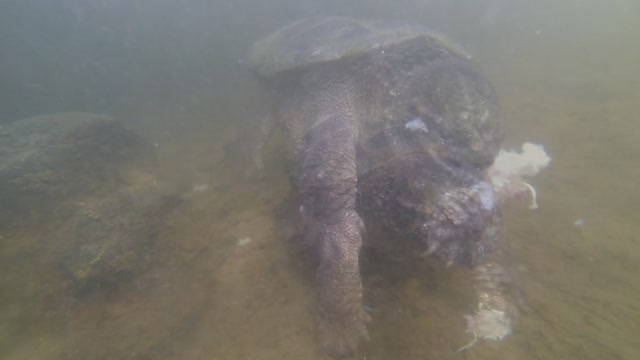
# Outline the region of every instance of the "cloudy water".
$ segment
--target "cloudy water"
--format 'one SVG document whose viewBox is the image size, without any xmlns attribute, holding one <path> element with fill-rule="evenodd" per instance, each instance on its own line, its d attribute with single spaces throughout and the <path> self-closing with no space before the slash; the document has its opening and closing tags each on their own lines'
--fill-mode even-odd
<svg viewBox="0 0 640 360">
<path fill-rule="evenodd" d="M 537 191 L 538 209 L 530 209 L 527 192 L 503 201 L 504 234 L 511 250 L 505 267 L 512 279 L 513 319 L 511 333 L 500 340 L 483 339 L 485 329 L 469 321 L 477 306 L 472 270 L 429 259 L 417 262 L 369 251 L 360 256 L 364 308 L 372 319 L 368 326 L 370 341 L 362 341 L 352 359 L 630 359 L 640 357 L 640 232 L 639 143 L 640 57 L 640 3 L 634 1 L 470 0 L 322 1 L 194 0 L 85 1 L 8 0 L 0 2 L 0 359 L 324 359 L 316 326 L 316 258 L 301 240 L 294 164 L 288 164 L 284 133 L 275 133 L 263 147 L 264 170 L 257 172 L 247 159 L 260 121 L 271 110 L 274 89 L 266 89 L 249 70 L 248 50 L 255 41 L 291 22 L 309 16 L 333 16 L 417 23 L 436 30 L 466 50 L 497 90 L 502 110 L 505 149 L 518 150 L 525 141 L 543 145 L 552 162 L 528 181 Z M 371 230 L 364 238 L 390 237 Z"/>
</svg>

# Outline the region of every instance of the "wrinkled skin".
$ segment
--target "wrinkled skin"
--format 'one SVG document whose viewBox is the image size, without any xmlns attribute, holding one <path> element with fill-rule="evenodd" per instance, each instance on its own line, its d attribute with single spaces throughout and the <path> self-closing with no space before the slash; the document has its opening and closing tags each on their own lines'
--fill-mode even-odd
<svg viewBox="0 0 640 360">
<path fill-rule="evenodd" d="M 499 254 L 501 218 L 486 172 L 498 152 L 502 138 L 497 100 L 492 87 L 467 58 L 431 38 L 419 38 L 398 44 L 389 44 L 382 50 L 294 69 L 263 81 L 276 95 L 276 105 L 269 119 L 279 124 L 289 140 L 291 160 L 298 165 L 296 176 L 301 197 L 305 239 L 314 249 L 320 264 L 317 270 L 317 321 L 321 347 L 336 356 L 351 354 L 367 335 L 366 325 L 371 319 L 362 307 L 362 285 L 359 262 L 365 226 L 369 232 L 382 228 L 396 232 L 408 240 L 396 246 L 404 247 L 408 255 L 434 256 L 447 262 L 469 266 L 477 270 L 477 290 L 491 306 L 504 307 L 500 292 L 503 277 L 490 275 L 501 271 Z M 407 128 L 407 123 L 415 119 L 422 121 L 427 131 Z"/>
</svg>

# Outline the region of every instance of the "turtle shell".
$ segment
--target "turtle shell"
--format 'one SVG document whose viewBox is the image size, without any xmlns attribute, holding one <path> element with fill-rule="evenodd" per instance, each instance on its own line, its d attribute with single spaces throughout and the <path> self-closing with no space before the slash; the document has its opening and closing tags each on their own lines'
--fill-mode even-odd
<svg viewBox="0 0 640 360">
<path fill-rule="evenodd" d="M 458 53 L 464 57 L 468 57 L 465 52 L 449 42 L 441 36 L 418 24 L 397 23 L 366 21 L 335 17 L 322 18 L 318 16 L 299 20 L 269 35 L 255 43 L 250 51 L 248 63 L 261 78 L 273 78 L 284 72 L 314 65 L 358 56 L 374 51 L 381 51 L 388 46 L 423 38 L 433 44 L 439 44 L 444 48 Z"/>
</svg>

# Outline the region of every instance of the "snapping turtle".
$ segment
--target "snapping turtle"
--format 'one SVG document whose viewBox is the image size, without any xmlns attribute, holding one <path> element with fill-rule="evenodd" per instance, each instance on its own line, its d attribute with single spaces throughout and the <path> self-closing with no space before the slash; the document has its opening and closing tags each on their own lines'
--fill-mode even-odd
<svg viewBox="0 0 640 360">
<path fill-rule="evenodd" d="M 274 96 L 274 107 L 259 127 L 264 135 L 269 134 L 270 124 L 277 123 L 283 129 L 289 144 L 288 154 L 297 166 L 296 180 L 300 194 L 305 241 L 311 245 L 319 259 L 317 274 L 317 324 L 322 348 L 336 356 L 354 352 L 361 339 L 368 338 L 366 325 L 371 319 L 362 306 L 362 286 L 359 263 L 364 231 L 395 231 L 394 246 L 409 255 L 438 257 L 446 262 L 471 266 L 476 274 L 476 289 L 480 298 L 479 310 L 490 310 L 506 316 L 507 304 L 502 292 L 505 278 L 500 262 L 501 220 L 494 192 L 486 172 L 498 153 L 502 139 L 498 101 L 492 86 L 462 50 L 442 37 L 419 25 L 362 21 L 331 17 L 301 19 L 258 41 L 251 50 L 249 63 L 257 76 Z M 260 149 L 264 141 L 256 140 L 255 162 L 261 167 Z M 370 235 L 364 245 L 374 238 Z"/>
</svg>

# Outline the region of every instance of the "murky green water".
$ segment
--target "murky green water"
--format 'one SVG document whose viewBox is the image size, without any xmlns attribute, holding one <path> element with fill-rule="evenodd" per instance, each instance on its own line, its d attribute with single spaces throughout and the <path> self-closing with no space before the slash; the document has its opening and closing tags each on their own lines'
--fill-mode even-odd
<svg viewBox="0 0 640 360">
<path fill-rule="evenodd" d="M 143 270 L 120 282 L 81 292 L 61 265 L 65 249 L 73 245 L 64 213 L 46 213 L 45 219 L 27 216 L 0 227 L 0 357 L 6 359 L 323 359 L 316 349 L 313 312 L 313 273 L 310 257 L 291 236 L 293 224 L 281 218 L 278 208 L 291 190 L 277 139 L 272 142 L 265 179 L 243 178 L 224 164 L 224 146 L 235 138 L 241 125 L 263 113 L 265 100 L 243 65 L 244 52 L 255 39 L 293 19 L 309 15 L 334 15 L 415 20 L 441 31 L 468 48 L 498 89 L 504 113 L 507 148 L 529 141 L 544 144 L 553 163 L 532 181 L 538 190 L 540 208 L 532 211 L 516 200 L 506 205 L 504 211 L 522 310 L 511 336 L 500 342 L 480 342 L 464 352 L 455 351 L 471 340 L 463 316 L 474 310 L 468 272 L 431 265 L 400 268 L 394 264 L 366 265 L 365 301 L 372 310 L 371 339 L 354 358 L 365 359 L 634 359 L 640 356 L 640 285 L 639 190 L 640 126 L 637 107 L 640 100 L 640 7 L 635 1 L 462 1 L 458 2 L 414 0 L 355 2 L 218 1 L 189 0 L 174 2 L 27 1 L 0 3 L 0 61 L 3 124 L 39 114 L 76 110 L 112 113 L 155 146 L 159 168 L 156 178 L 182 195 L 183 201 L 165 216 Z"/>
</svg>

